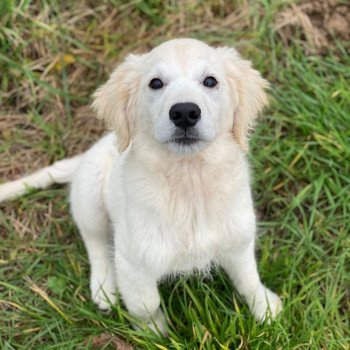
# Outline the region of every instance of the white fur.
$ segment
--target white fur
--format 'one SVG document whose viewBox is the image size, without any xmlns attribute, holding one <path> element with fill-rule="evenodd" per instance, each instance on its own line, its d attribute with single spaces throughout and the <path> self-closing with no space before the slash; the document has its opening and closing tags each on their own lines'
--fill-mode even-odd
<svg viewBox="0 0 350 350">
<path fill-rule="evenodd" d="M 6 200 L 12 199 L 26 192 L 28 188 L 32 188 L 43 189 L 48 187 L 55 183 L 66 183 L 71 182 L 75 172 L 80 163 L 82 156 L 79 155 L 72 158 L 69 158 L 56 162 L 50 166 L 44 168 L 37 171 L 32 174 L 17 180 L 0 185 L 0 203 Z"/>
<path fill-rule="evenodd" d="M 101 309 L 107 309 L 115 300 L 115 290 L 117 286 L 129 312 L 164 333 L 165 327 L 157 284 L 165 276 L 197 270 L 206 270 L 213 264 L 219 264 L 225 269 L 240 294 L 244 296 L 255 317 L 260 320 L 265 319 L 268 311 L 273 317 L 282 309 L 279 297 L 261 284 L 254 255 L 255 217 L 250 191 L 249 168 L 246 158 L 248 132 L 256 115 L 266 103 L 265 89 L 267 84 L 247 61 L 242 60 L 235 50 L 226 48 L 212 48 L 196 40 L 180 39 L 170 41 L 141 56 L 130 55 L 114 72 L 108 82 L 95 93 L 94 107 L 100 117 L 104 118 L 116 132 L 105 136 L 81 157 L 71 182 L 71 209 L 87 249 L 91 266 L 90 286 L 93 299 Z M 202 141 L 197 144 L 186 147 L 170 141 L 177 129 L 169 119 L 169 108 L 179 102 L 197 103 L 203 114 L 195 128 Z M 215 76 L 219 83 L 214 89 L 205 88 L 202 83 L 206 76 Z M 147 84 L 155 77 L 162 79 L 165 84 L 161 90 L 151 90 Z M 10 184 L 0 185 L 0 199 L 6 199 Z M 28 181 L 28 185 L 37 187 L 36 181 Z M 23 189 L 26 179 L 19 180 Z M 110 240 L 110 230 L 113 234 L 113 246 Z"/>
</svg>

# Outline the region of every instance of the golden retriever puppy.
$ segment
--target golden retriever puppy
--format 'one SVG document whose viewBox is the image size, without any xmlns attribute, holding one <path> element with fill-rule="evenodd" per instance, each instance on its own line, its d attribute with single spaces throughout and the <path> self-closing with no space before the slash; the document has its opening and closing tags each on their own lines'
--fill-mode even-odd
<svg viewBox="0 0 350 350">
<path fill-rule="evenodd" d="M 257 114 L 267 102 L 264 90 L 269 84 L 234 49 L 225 47 L 213 48 L 200 41 L 189 39 L 178 39 L 166 42 L 145 54 L 129 56 L 111 75 L 108 81 L 95 92 L 93 106 L 99 117 L 104 119 L 115 132 L 105 136 L 84 154 L 58 162 L 27 177 L 0 186 L 0 201 L 22 194 L 27 186 L 42 188 L 54 183 L 71 183 L 71 211 L 86 246 L 91 267 L 90 287 L 93 300 L 102 309 L 108 309 L 115 300 L 115 292 L 117 287 L 129 312 L 144 321 L 151 327 L 165 333 L 165 326 L 157 284 L 164 276 L 190 272 L 194 270 L 207 270 L 216 263 L 224 268 L 238 291 L 245 299 L 255 317 L 263 321 L 267 315 L 275 316 L 281 309 L 280 298 L 264 286 L 259 278 L 254 252 L 256 225 L 250 187 L 249 167 L 246 156 L 248 145 L 248 133 Z"/>
</svg>

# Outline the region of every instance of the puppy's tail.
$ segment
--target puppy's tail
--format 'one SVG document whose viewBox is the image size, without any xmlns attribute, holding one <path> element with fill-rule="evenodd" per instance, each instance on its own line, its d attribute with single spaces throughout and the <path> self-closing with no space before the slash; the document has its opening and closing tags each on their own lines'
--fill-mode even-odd
<svg viewBox="0 0 350 350">
<path fill-rule="evenodd" d="M 68 183 L 72 181 L 73 176 L 81 161 L 83 154 L 74 157 L 61 160 L 56 162 L 50 166 L 41 169 L 28 176 L 0 185 L 0 202 L 2 202 L 24 194 L 28 188 L 42 189 L 46 188 L 55 183 Z"/>
</svg>

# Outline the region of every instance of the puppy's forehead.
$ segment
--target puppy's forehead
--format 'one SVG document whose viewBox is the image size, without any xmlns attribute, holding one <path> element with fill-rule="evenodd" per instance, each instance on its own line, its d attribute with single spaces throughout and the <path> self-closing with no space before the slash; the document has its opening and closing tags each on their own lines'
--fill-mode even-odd
<svg viewBox="0 0 350 350">
<path fill-rule="evenodd" d="M 209 64 L 215 60 L 216 54 L 216 50 L 204 43 L 193 39 L 176 39 L 164 43 L 152 50 L 149 54 L 147 60 L 149 64 L 153 66 L 158 64 L 161 62 L 165 64 L 168 63 L 186 69 L 186 68 L 197 64 L 204 65 L 205 63 Z"/>
</svg>

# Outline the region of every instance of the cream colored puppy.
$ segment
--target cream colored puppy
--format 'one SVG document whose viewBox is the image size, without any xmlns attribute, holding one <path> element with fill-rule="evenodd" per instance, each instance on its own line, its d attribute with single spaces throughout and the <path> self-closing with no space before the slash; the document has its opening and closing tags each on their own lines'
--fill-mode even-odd
<svg viewBox="0 0 350 350">
<path fill-rule="evenodd" d="M 90 286 L 93 300 L 102 309 L 108 309 L 115 300 L 115 292 L 117 287 L 129 312 L 165 333 L 165 324 L 156 283 L 165 276 L 207 269 L 214 264 L 221 265 L 229 275 L 237 290 L 246 300 L 252 312 L 258 320 L 264 320 L 268 314 L 275 316 L 281 309 L 281 299 L 262 284 L 258 275 L 254 251 L 256 224 L 250 188 L 249 166 L 246 158 L 248 133 L 256 115 L 266 104 L 264 89 L 269 85 L 234 49 L 224 47 L 213 48 L 199 41 L 190 39 L 170 40 L 144 55 L 130 55 L 112 74 L 109 80 L 95 92 L 93 106 L 99 117 L 105 119 L 115 132 L 104 137 L 83 155 L 58 162 L 25 178 L 0 186 L 0 201 L 22 193 L 27 185 L 38 188 L 45 187 L 54 182 L 70 182 L 72 214 L 83 238 L 88 253 L 91 266 Z M 113 248 L 109 235 L 113 234 Z"/>
</svg>

